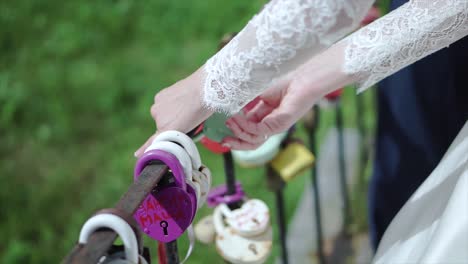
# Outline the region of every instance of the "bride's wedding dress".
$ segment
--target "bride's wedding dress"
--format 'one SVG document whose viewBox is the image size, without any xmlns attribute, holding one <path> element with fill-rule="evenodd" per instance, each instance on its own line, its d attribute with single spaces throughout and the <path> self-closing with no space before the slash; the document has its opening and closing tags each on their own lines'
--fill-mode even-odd
<svg viewBox="0 0 468 264">
<path fill-rule="evenodd" d="M 437 167 L 406 203 L 395 217 L 382 238 L 374 260 L 375 263 L 448 263 L 452 264 L 461 263 L 468 263 L 468 121 L 462 129 Z"/>
<path fill-rule="evenodd" d="M 412 0 L 371 24 L 346 37 L 344 37 L 356 28 L 375 0 L 273 0 L 257 15 L 249 23 L 233 40 L 205 63 L 204 103 L 209 107 L 227 113 L 235 113 L 269 86 L 272 80 L 294 69 L 306 60 L 340 40 L 344 43 L 343 58 L 343 72 L 358 75 L 360 90 L 364 89 L 406 66 L 454 42 L 468 34 L 468 0 Z"/>
</svg>

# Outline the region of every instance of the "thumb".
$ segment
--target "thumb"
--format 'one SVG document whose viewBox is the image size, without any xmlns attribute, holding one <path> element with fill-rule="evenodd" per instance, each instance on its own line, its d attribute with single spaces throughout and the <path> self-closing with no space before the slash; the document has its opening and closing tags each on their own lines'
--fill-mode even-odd
<svg viewBox="0 0 468 264">
<path fill-rule="evenodd" d="M 307 112 L 309 104 L 305 105 L 302 103 L 301 105 L 301 98 L 297 98 L 291 94 L 286 94 L 281 101 L 280 105 L 264 117 L 261 122 L 263 124 L 262 126 L 268 127 L 270 131 L 270 134 L 275 134 L 286 131 L 288 129 L 304 114 Z"/>
<path fill-rule="evenodd" d="M 264 103 L 270 106 L 278 106 L 281 102 L 287 91 L 290 83 L 289 79 L 282 79 L 278 81 L 273 86 L 263 92 L 259 97 Z"/>
<path fill-rule="evenodd" d="M 276 83 L 276 84 L 265 91 L 258 97 L 259 101 L 253 108 L 246 112 L 246 116 L 249 121 L 259 122 L 277 108 L 282 102 L 283 98 L 287 92 L 289 83 L 290 83 L 288 79 L 282 79 Z"/>
</svg>

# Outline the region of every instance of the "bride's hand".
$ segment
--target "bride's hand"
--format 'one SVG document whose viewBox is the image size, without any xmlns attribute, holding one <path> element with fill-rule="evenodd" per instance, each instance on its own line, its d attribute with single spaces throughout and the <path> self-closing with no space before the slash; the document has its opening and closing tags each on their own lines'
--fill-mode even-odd
<svg viewBox="0 0 468 264">
<path fill-rule="evenodd" d="M 258 102 L 252 109 L 245 111 L 244 115 L 237 115 L 229 119 L 226 124 L 232 131 L 234 136 L 223 139 L 223 144 L 233 149 L 244 150 L 254 149 L 263 144 L 267 137 L 287 130 L 295 123 L 320 99 L 325 95 L 348 84 L 353 82 L 354 76 L 349 76 L 342 72 L 343 54 L 343 45 L 337 44 L 319 55 L 315 56 L 287 77 L 278 82 L 268 89 L 258 97 Z"/>
<path fill-rule="evenodd" d="M 149 138 L 135 153 L 135 157 L 139 157 L 150 144 L 155 136 L 162 131 L 171 130 L 177 130 L 185 133 L 190 131 L 210 116 L 212 112 L 203 106 L 202 90 L 203 74 L 203 69 L 201 68 L 188 77 L 179 81 L 171 86 L 164 89 L 155 95 L 154 102 L 150 110 L 152 118 L 156 121 L 157 132 Z"/>
<path fill-rule="evenodd" d="M 228 137 L 224 139 L 222 143 L 234 149 L 243 150 L 247 150 L 254 149 L 261 145 L 270 136 L 286 130 L 290 127 L 314 104 L 315 100 L 305 94 L 306 90 L 300 84 L 288 78 L 280 81 L 271 87 L 258 97 L 255 105 L 249 110 L 244 109 L 244 115 L 235 115 L 226 122 L 226 126 L 232 130 L 234 137 Z"/>
</svg>

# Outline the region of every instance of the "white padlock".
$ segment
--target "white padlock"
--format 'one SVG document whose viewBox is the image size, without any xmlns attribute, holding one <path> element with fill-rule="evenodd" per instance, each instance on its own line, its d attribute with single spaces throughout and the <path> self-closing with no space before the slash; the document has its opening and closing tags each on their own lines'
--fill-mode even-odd
<svg viewBox="0 0 468 264">
<path fill-rule="evenodd" d="M 160 150 L 173 154 L 178 159 L 182 166 L 183 167 L 186 178 L 191 177 L 192 173 L 192 164 L 191 159 L 189 155 L 186 150 L 179 145 L 175 143 L 168 141 L 153 141 L 153 143 L 144 151 L 146 152 L 152 150 Z"/>
<path fill-rule="evenodd" d="M 211 186 L 211 179 L 212 179 L 210 170 L 202 165 L 201 169 L 199 170 L 194 170 L 192 175 L 193 177 L 193 181 L 198 182 L 200 186 L 200 190 L 199 209 L 203 206 L 207 199 Z"/>
<path fill-rule="evenodd" d="M 201 160 L 200 155 L 196 146 L 192 139 L 186 135 L 177 131 L 171 130 L 173 131 L 166 131 L 160 134 L 154 139 L 153 144 L 157 144 L 157 142 L 173 142 L 179 144 L 185 151 L 189 156 L 191 160 L 191 172 L 190 177 L 186 176 L 188 181 L 193 181 L 193 183 L 187 182 L 190 186 L 199 185 L 195 188 L 200 189 L 200 193 L 197 192 L 198 208 L 201 208 L 204 204 L 210 188 L 211 186 L 211 174 L 209 170 L 202 164 Z"/>
<path fill-rule="evenodd" d="M 201 187 L 199 183 L 193 181 L 193 174 L 191 158 L 190 157 L 186 150 L 177 144 L 169 141 L 154 141 L 146 150 L 162 150 L 172 154 L 177 158 L 183 167 L 186 178 L 186 183 L 194 189 L 197 197 L 197 203 L 201 199 Z M 200 206 L 197 204 L 197 209 Z"/>
<path fill-rule="evenodd" d="M 270 217 L 269 210 L 266 204 L 262 201 L 258 199 L 250 199 L 243 203 L 243 204 L 239 209 L 232 210 L 225 204 L 221 204 L 217 207 L 222 211 L 226 221 L 231 228 L 243 236 L 254 236 L 264 232 L 268 228 L 270 224 Z"/>
<path fill-rule="evenodd" d="M 231 227 L 223 221 L 224 215 L 223 210 L 219 206 L 215 208 L 213 216 L 213 222 L 216 232 L 216 247 L 218 252 L 223 258 L 231 263 L 238 264 L 257 264 L 264 263 L 270 254 L 272 249 L 272 241 L 273 235 L 271 226 L 268 226 L 264 232 L 255 236 L 242 236 Z"/>
<path fill-rule="evenodd" d="M 153 141 L 154 144 L 154 142 L 163 141 L 171 141 L 177 143 L 183 147 L 187 152 L 190 156 L 192 164 L 192 167 L 197 170 L 202 166 L 200 155 L 196 146 L 192 139 L 183 133 L 173 130 L 169 130 L 171 131 L 167 131 L 163 132 L 156 137 Z"/>
<path fill-rule="evenodd" d="M 202 218 L 202 219 L 198 221 L 194 228 L 195 236 L 199 241 L 205 244 L 210 244 L 214 242 L 215 240 L 216 233 L 213 222 L 213 215 L 209 215 Z"/>
<path fill-rule="evenodd" d="M 138 242 L 135 234 L 133 230 L 129 224 L 124 220 L 116 215 L 112 214 L 99 214 L 92 217 L 86 221 L 82 228 L 80 232 L 79 239 L 79 244 L 86 244 L 88 240 L 90 235 L 97 230 L 101 228 L 107 228 L 111 229 L 117 233 L 123 242 L 125 254 L 125 259 L 117 258 L 111 259 L 113 258 L 108 259 L 103 263 L 116 264 L 147 264 L 146 260 L 139 254 L 138 249 Z"/>
</svg>

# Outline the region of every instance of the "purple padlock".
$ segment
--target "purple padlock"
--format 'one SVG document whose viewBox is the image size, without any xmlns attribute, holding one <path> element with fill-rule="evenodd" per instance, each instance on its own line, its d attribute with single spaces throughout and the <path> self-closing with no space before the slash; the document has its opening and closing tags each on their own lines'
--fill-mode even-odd
<svg viewBox="0 0 468 264">
<path fill-rule="evenodd" d="M 147 196 L 136 211 L 134 217 L 142 229 L 147 235 L 156 240 L 165 243 L 173 241 L 182 235 L 192 222 L 196 211 L 196 199 L 194 190 L 190 191 L 191 187 L 186 185 L 184 171 L 180 163 L 175 156 L 167 152 L 160 150 L 151 150 L 144 153 L 142 157 L 136 163 L 134 174 L 134 178 L 136 181 L 146 165 L 153 161 L 161 161 L 169 167 L 174 177 L 174 183 L 163 187 L 156 187 L 153 194 Z"/>
<path fill-rule="evenodd" d="M 226 185 L 221 185 L 214 188 L 210 191 L 207 197 L 207 201 L 206 202 L 209 207 L 215 207 L 222 203 L 230 204 L 231 203 L 235 203 L 241 201 L 245 198 L 245 194 L 243 190 L 242 186 L 240 182 L 236 182 L 235 186 L 236 190 L 237 191 L 233 194 L 229 195 L 225 194 L 227 193 L 227 189 Z"/>
<path fill-rule="evenodd" d="M 176 157 L 172 154 L 162 150 L 151 150 L 144 153 L 144 155 L 137 161 L 134 172 L 134 180 L 136 181 L 146 165 L 152 161 L 157 160 L 163 161 L 167 165 L 171 168 L 165 160 L 169 162 L 174 162 L 182 169 L 181 174 L 181 178 L 178 178 L 179 175 L 175 175 L 173 171 L 173 175 L 176 181 L 176 184 L 179 184 L 182 188 L 188 192 L 192 200 L 192 205 L 194 206 L 192 211 L 192 215 L 191 222 L 194 219 L 196 212 L 198 204 L 196 190 L 191 187 L 192 186 L 187 185 L 185 181 L 186 177 L 185 178 L 184 170 L 182 166 Z M 168 154 L 173 157 L 170 158 L 163 155 L 163 157 L 161 153 Z M 157 157 L 161 157 L 163 159 L 158 159 Z"/>
</svg>

